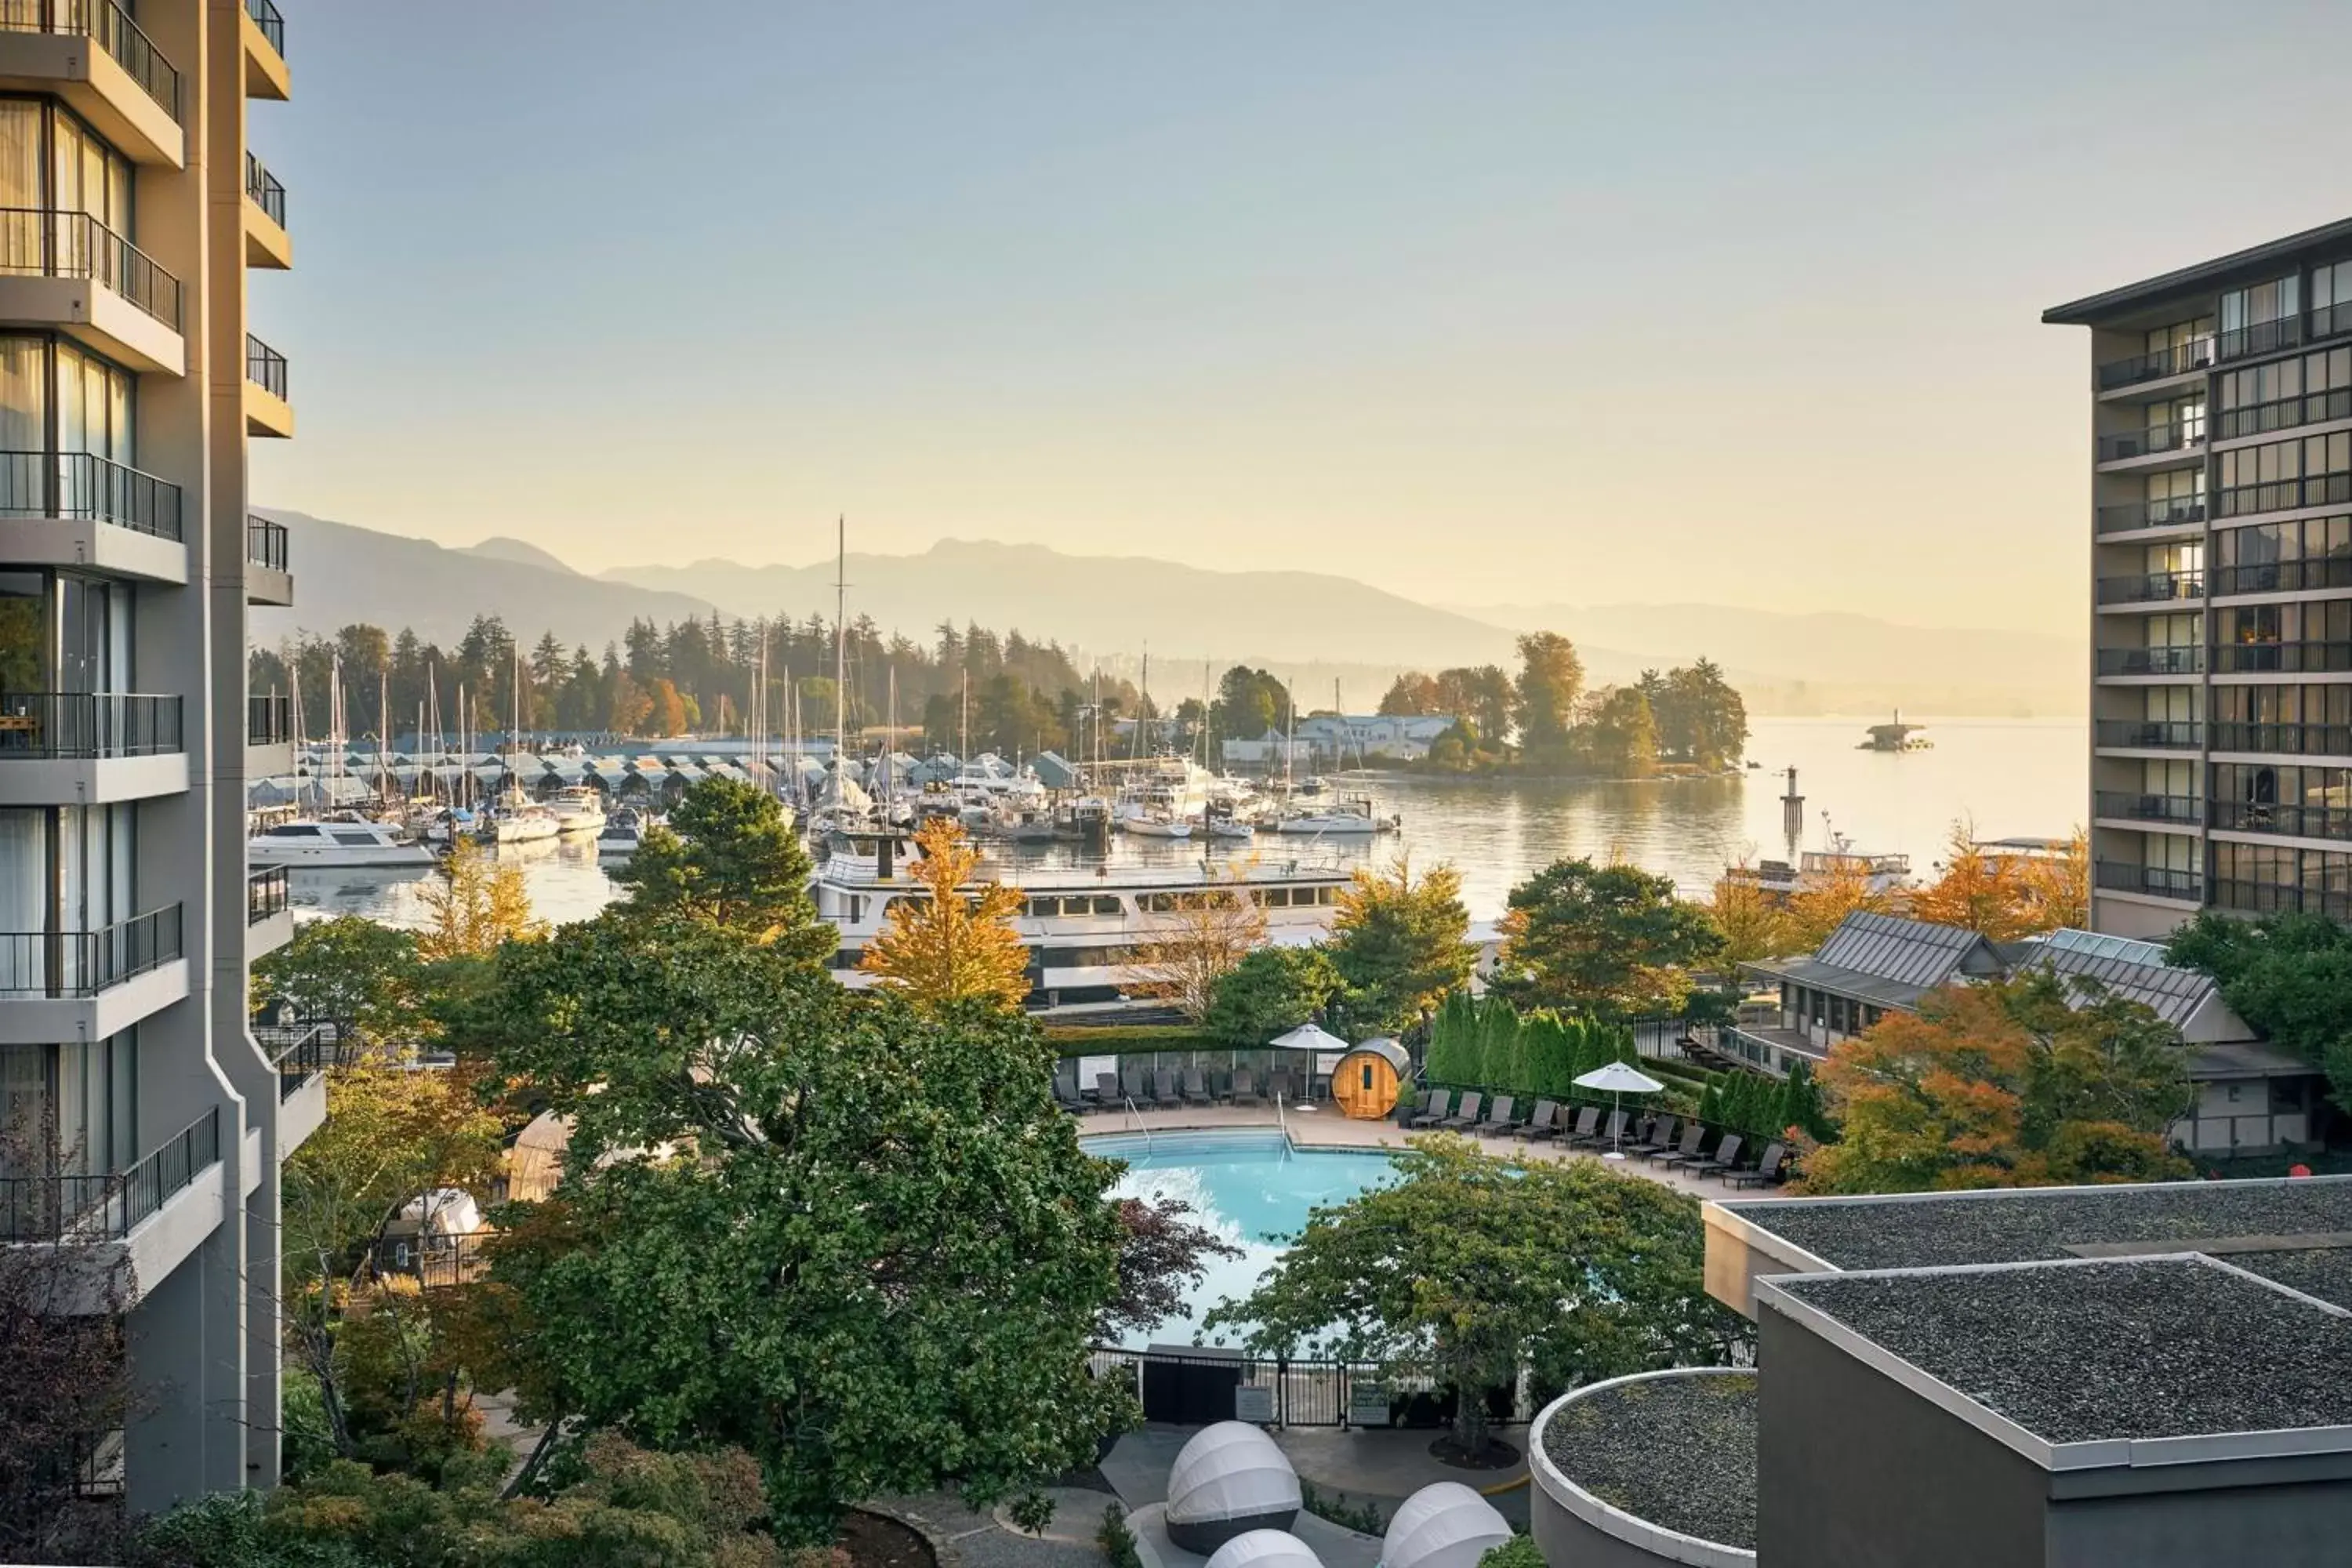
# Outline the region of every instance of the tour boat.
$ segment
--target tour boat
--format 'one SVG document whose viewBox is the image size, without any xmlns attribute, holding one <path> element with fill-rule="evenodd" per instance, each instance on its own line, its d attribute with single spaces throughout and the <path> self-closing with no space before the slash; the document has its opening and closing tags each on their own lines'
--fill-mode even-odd
<svg viewBox="0 0 2352 1568">
<path fill-rule="evenodd" d="M 1312 943 L 1327 934 L 1352 868 L 1334 856 L 1316 860 L 1265 858 L 1240 862 L 1091 868 L 982 865 L 982 879 L 1012 881 L 1023 890 L 1024 903 L 1014 923 L 1030 958 L 1031 1007 L 1043 1010 L 1081 1005 L 1160 1005 L 1140 995 L 1138 949 L 1178 930 L 1186 900 L 1218 889 L 1234 891 L 1256 903 L 1265 917 L 1268 942 L 1288 945 Z M 819 912 L 840 934 L 833 968 L 836 978 L 856 988 L 872 983 L 856 966 L 898 897 L 925 896 L 909 872 L 903 836 L 862 835 L 829 840 L 811 888 Z"/>
<path fill-rule="evenodd" d="M 268 827 L 248 839 L 248 859 L 252 864 L 296 867 L 373 868 L 430 867 L 436 860 L 432 849 L 394 826 L 363 820 L 297 819 Z"/>
</svg>

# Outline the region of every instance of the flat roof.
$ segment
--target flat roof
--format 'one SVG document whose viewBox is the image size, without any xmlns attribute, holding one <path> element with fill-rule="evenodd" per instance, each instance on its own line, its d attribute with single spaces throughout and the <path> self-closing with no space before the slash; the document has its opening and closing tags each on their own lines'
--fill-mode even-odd
<svg viewBox="0 0 2352 1568">
<path fill-rule="evenodd" d="M 2305 1440 L 2267 1439 L 2268 1447 L 2334 1448 L 2352 1439 L 2352 1315 L 2204 1256 L 1994 1268 L 1797 1276 L 1770 1282 L 1780 1300 L 1791 1299 L 2052 1447 L 2305 1431 Z"/>
<path fill-rule="evenodd" d="M 2047 309 L 2041 318 L 2045 324 L 2093 324 L 2102 319 L 2162 302 L 2168 296 L 2216 287 L 2239 276 L 2293 259 L 2305 252 L 2337 246 L 2352 247 L 2352 218 L 2347 218 Z"/>
<path fill-rule="evenodd" d="M 1558 1406 L 1542 1429 L 1543 1450 L 1563 1477 L 1614 1509 L 1677 1534 L 1751 1552 L 1756 1547 L 1758 1379 L 1753 1371 L 1708 1370 L 1706 1373 L 1636 1376 L 1599 1384 Z"/>
<path fill-rule="evenodd" d="M 2213 1243 L 2236 1252 L 2251 1239 L 2352 1234 L 2352 1175 L 2309 1178 L 2001 1190 L 1877 1196 L 1767 1199 L 1723 1202 L 1719 1208 L 1843 1271 L 2078 1258 L 2082 1249 L 2126 1246 L 2189 1249 L 2196 1243 Z"/>
</svg>

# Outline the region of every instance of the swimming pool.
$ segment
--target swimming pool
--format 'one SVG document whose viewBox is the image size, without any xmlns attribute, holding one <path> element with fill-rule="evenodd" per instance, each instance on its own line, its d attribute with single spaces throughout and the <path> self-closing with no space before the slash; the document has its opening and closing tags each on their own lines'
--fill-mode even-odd
<svg viewBox="0 0 2352 1568">
<path fill-rule="evenodd" d="M 1136 1349 L 1147 1343 L 1186 1344 L 1195 1342 L 1200 1319 L 1222 1300 L 1246 1295 L 1306 1223 L 1310 1208 L 1338 1204 L 1392 1178 L 1393 1163 L 1385 1152 L 1294 1150 L 1279 1131 L 1155 1133 L 1150 1140 L 1131 1134 L 1087 1138 L 1083 1144 L 1090 1154 L 1126 1161 L 1129 1167 L 1113 1190 L 1118 1197 L 1177 1198 L 1192 1205 L 1195 1219 L 1243 1250 L 1242 1258 L 1213 1261 L 1200 1287 L 1189 1294 L 1186 1313 L 1124 1342 Z M 1229 1329 L 1204 1342 L 1234 1342 Z"/>
</svg>

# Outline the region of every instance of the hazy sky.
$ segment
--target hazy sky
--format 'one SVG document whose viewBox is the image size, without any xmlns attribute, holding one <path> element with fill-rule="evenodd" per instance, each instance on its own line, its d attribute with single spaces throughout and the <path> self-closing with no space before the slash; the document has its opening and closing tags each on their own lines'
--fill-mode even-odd
<svg viewBox="0 0 2352 1568">
<path fill-rule="evenodd" d="M 285 0 L 295 102 L 255 105 L 255 146 L 288 183 L 298 271 L 254 276 L 257 331 L 290 355 L 300 439 L 254 445 L 261 500 L 451 543 L 512 533 L 588 568 L 709 555 L 800 563 L 828 554 L 837 510 L 861 550 L 916 551 L 942 535 L 1032 541 L 1078 551 L 1342 572 L 1422 598 L 1468 603 L 1701 600 L 2074 633 L 2085 620 L 2088 349 L 2082 331 L 2038 325 L 2047 305 L 2336 217 L 2352 208 L 2339 105 L 2352 7 L 2337 4 L 1597 4 L 1591 0 L 909 4 L 754 0 Z"/>
</svg>

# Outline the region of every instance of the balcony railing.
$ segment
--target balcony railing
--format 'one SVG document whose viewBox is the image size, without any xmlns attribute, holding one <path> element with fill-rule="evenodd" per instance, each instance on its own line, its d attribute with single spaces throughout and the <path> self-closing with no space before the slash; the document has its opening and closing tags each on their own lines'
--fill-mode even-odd
<svg viewBox="0 0 2352 1568">
<path fill-rule="evenodd" d="M 2096 531 L 2102 534 L 2200 522 L 2206 517 L 2205 500 L 2200 494 L 2103 506 L 2097 509 Z"/>
<path fill-rule="evenodd" d="M 177 332 L 182 325 L 182 287 L 177 278 L 89 213 L 40 208 L 0 207 L 0 273 L 94 280 Z"/>
<path fill-rule="evenodd" d="M 51 1175 L 0 1179 L 0 1240 L 17 1242 L 89 1241 L 124 1237 L 220 1160 L 219 1108 L 214 1107 L 126 1171 L 95 1175 Z"/>
<path fill-rule="evenodd" d="M 2223 410 L 2220 416 L 2219 437 L 2227 439 L 2299 426 L 2305 425 L 2352 418 L 2352 386 Z"/>
<path fill-rule="evenodd" d="M 2251 879 L 2217 878 L 2212 884 L 2214 906 L 2259 913 L 2299 910 L 2325 915 L 2338 921 L 2352 920 L 2352 894 L 2346 891 L 2256 881 Z"/>
<path fill-rule="evenodd" d="M 2204 649 L 2198 645 L 2105 648 L 2096 650 L 2096 670 L 2099 675 L 2126 676 L 2196 674 L 2202 670 Z"/>
<path fill-rule="evenodd" d="M 246 187 L 247 195 L 273 222 L 282 228 L 286 224 L 286 191 L 283 185 L 257 158 L 248 152 L 246 158 Z"/>
<path fill-rule="evenodd" d="M 2099 388 L 2104 391 L 2169 377 L 2212 364 L 2215 341 L 2208 334 L 2166 349 L 2108 363 L 2098 367 Z"/>
<path fill-rule="evenodd" d="M 2352 725 L 2343 724 L 2251 721 L 2222 721 L 2212 725 L 2212 749 L 2217 752 L 2352 758 Z"/>
<path fill-rule="evenodd" d="M 255 337 L 247 335 L 247 379 L 283 401 L 289 398 L 289 366 L 285 357 Z"/>
<path fill-rule="evenodd" d="M 2096 585 L 2097 602 L 2102 605 L 2157 603 L 2202 599 L 2205 592 L 2205 578 L 2201 570 L 2175 573 L 2154 573 L 2100 579 Z"/>
<path fill-rule="evenodd" d="M 2221 643 L 2214 649 L 2214 668 L 2217 672 L 2245 673 L 2317 673 L 2352 671 L 2352 641 L 2299 641 L 2266 643 Z"/>
<path fill-rule="evenodd" d="M 287 693 L 249 694 L 248 710 L 247 744 L 253 746 L 271 746 L 289 743 L 292 733 L 290 699 Z"/>
<path fill-rule="evenodd" d="M 247 0 L 247 12 L 272 47 L 283 58 L 285 52 L 285 24 L 281 14 L 270 0 Z"/>
<path fill-rule="evenodd" d="M 278 1069 L 281 1103 L 339 1060 L 336 1026 L 330 1021 L 307 1021 L 282 1027 L 256 1027 L 255 1036 Z"/>
<path fill-rule="evenodd" d="M 96 760 L 175 754 L 184 750 L 183 700 L 178 695 L 0 692 L 0 763 L 9 760 Z"/>
<path fill-rule="evenodd" d="M 254 514 L 248 514 L 247 524 L 247 558 L 249 563 L 281 572 L 289 571 L 289 533 L 284 525 Z"/>
<path fill-rule="evenodd" d="M 0 933 L 0 994 L 12 997 L 90 998 L 183 956 L 183 907 L 175 903 L 95 931 Z"/>
<path fill-rule="evenodd" d="M 2225 518 L 2352 502 L 2352 472 L 2336 472 L 2223 489 L 2216 495 L 2217 515 Z"/>
<path fill-rule="evenodd" d="M 247 879 L 248 902 L 248 926 L 257 925 L 273 917 L 286 912 L 289 906 L 289 877 L 288 868 L 280 865 L 250 869 Z"/>
<path fill-rule="evenodd" d="M 2217 342 L 2217 354 L 2221 359 L 2228 360 L 2294 347 L 2303 342 L 2302 318 L 2298 313 L 2221 332 Z"/>
<path fill-rule="evenodd" d="M 110 0 L 0 0 L 0 29 L 89 37 L 177 121 L 180 118 L 180 76 L 121 6 Z"/>
<path fill-rule="evenodd" d="M 2098 437 L 2097 449 L 2099 461 L 2117 461 L 2185 449 L 2203 443 L 2205 433 L 2202 422 L 2179 421 Z"/>
<path fill-rule="evenodd" d="M 2195 826 L 2203 820 L 2202 803 L 2197 796 L 2100 791 L 2095 796 L 2096 816 L 2106 818 Z"/>
<path fill-rule="evenodd" d="M 0 517 L 88 519 L 174 541 L 182 539 L 182 492 L 178 485 L 91 454 L 0 450 Z"/>
<path fill-rule="evenodd" d="M 2095 744 L 2105 747 L 2193 751 L 2202 747 L 2205 727 L 2201 722 L 2179 721 L 2100 720 L 2095 722 Z"/>
<path fill-rule="evenodd" d="M 2352 839 L 2352 808 L 2274 803 L 2231 801 L 2213 802 L 2211 826 L 2222 830 L 2337 840 Z"/>
<path fill-rule="evenodd" d="M 2352 586 L 2352 556 L 2320 556 L 2284 561 L 2221 567 L 2214 574 L 2213 593 L 2224 595 Z"/>
<path fill-rule="evenodd" d="M 2198 871 L 2102 861 L 2095 867 L 2096 886 L 2104 889 L 2137 893 L 2193 901 L 2201 898 L 2202 877 Z"/>
</svg>

